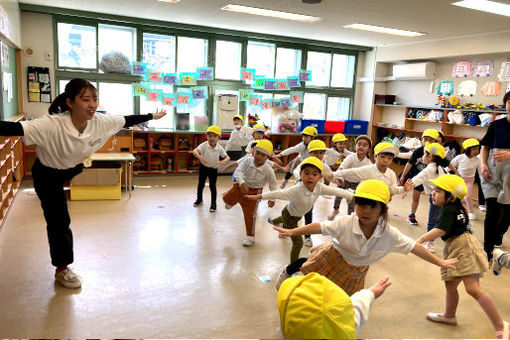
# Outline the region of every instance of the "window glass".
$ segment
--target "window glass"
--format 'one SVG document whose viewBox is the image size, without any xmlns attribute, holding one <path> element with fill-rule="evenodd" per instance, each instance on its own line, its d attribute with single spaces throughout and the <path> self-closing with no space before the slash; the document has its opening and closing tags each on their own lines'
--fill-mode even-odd
<svg viewBox="0 0 510 340">
<path fill-rule="evenodd" d="M 144 33 L 143 36 L 143 62 L 148 63 L 148 68 L 156 71 L 168 73 L 175 73 L 175 52 L 176 38 L 172 36 Z"/>
<path fill-rule="evenodd" d="M 168 129 L 173 128 L 174 116 L 174 107 L 163 106 L 162 102 L 159 101 L 155 102 L 151 101 L 147 101 L 145 96 L 140 96 L 140 114 L 144 114 L 153 113 L 158 109 L 165 109 L 167 113 L 164 117 L 158 120 L 151 120 L 147 123 L 149 127 L 160 128 L 166 128 Z M 152 89 L 159 89 L 166 93 L 173 93 L 173 86 L 158 84 L 151 84 L 150 87 Z"/>
<path fill-rule="evenodd" d="M 249 105 L 249 102 L 247 102 L 247 106 L 246 111 L 247 112 L 246 116 L 249 114 L 253 115 L 257 114 L 259 118 L 259 122 L 271 127 L 272 123 L 272 110 L 270 109 L 264 110 L 259 106 L 255 106 Z M 256 92 L 255 95 L 260 96 L 263 100 L 267 99 L 271 99 L 273 98 L 273 94 L 272 93 L 262 92 Z"/>
<path fill-rule="evenodd" d="M 227 41 L 221 41 L 216 41 L 215 74 L 215 78 L 224 79 L 240 80 L 241 56 L 242 47 L 240 43 Z"/>
<path fill-rule="evenodd" d="M 352 88 L 353 86 L 354 71 L 355 61 L 355 57 L 350 55 L 333 54 L 332 76 L 331 85 L 333 87 L 343 87 Z"/>
<path fill-rule="evenodd" d="M 178 105 L 176 109 L 176 113 L 179 114 L 185 113 L 189 113 L 189 122 L 190 130 L 195 130 L 195 121 L 194 116 L 207 116 L 206 112 L 207 100 L 200 99 L 202 100 L 193 100 L 192 105 Z M 177 88 L 177 92 L 189 92 L 191 88 Z"/>
<path fill-rule="evenodd" d="M 99 82 L 99 104 L 101 108 L 105 110 L 108 115 L 133 115 L 134 110 L 133 105 L 132 84 Z"/>
<path fill-rule="evenodd" d="M 341 120 L 349 120 L 350 99 L 342 97 L 328 97 L 327 115 L 326 118 L 328 120 L 332 120 L 336 121 Z"/>
<path fill-rule="evenodd" d="M 57 27 L 58 35 L 58 67 L 65 67 L 88 68 L 95 69 L 96 67 L 96 28 L 92 26 L 88 26 L 62 23 L 58 23 Z"/>
<path fill-rule="evenodd" d="M 133 60 L 136 60 L 136 29 L 127 27 L 107 25 L 100 24 L 98 28 L 99 52 L 99 64 L 101 72 L 107 72 L 130 73 L 131 69 L 130 65 Z M 109 63 L 108 60 L 103 61 L 103 56 L 112 52 L 119 52 L 128 59 L 129 63 L 127 64 L 122 64 L 123 59 L 119 60 L 118 57 L 112 58 Z M 113 64 L 113 70 L 111 70 L 112 66 L 112 61 L 117 63 Z M 119 72 L 123 70 L 125 72 Z"/>
<path fill-rule="evenodd" d="M 207 65 L 208 41 L 204 39 L 184 37 L 178 37 L 178 41 L 177 44 L 178 48 L 177 67 L 177 72 L 196 72 L 198 67 L 206 67 Z"/>
<path fill-rule="evenodd" d="M 307 69 L 312 71 L 312 81 L 306 82 L 307 87 L 310 85 L 315 86 L 329 86 L 330 75 L 331 61 L 331 53 L 308 52 Z"/>
<path fill-rule="evenodd" d="M 286 78 L 290 76 L 297 76 L 301 66 L 301 50 L 290 49 L 286 48 L 278 48 L 276 56 L 276 79 L 282 79 Z"/>
<path fill-rule="evenodd" d="M 247 68 L 251 68 L 255 69 L 257 75 L 266 76 L 264 77 L 272 78 L 274 77 L 275 55 L 275 45 L 273 44 L 250 41 L 249 40 L 247 48 Z"/>
<path fill-rule="evenodd" d="M 305 93 L 304 96 L 303 114 L 305 119 L 325 119 L 325 115 L 326 95 L 318 93 Z"/>
</svg>

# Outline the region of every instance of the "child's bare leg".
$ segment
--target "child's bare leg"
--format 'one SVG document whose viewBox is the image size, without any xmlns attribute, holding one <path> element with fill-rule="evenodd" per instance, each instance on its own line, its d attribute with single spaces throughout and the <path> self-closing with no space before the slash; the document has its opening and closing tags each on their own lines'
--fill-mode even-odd
<svg viewBox="0 0 510 340">
<path fill-rule="evenodd" d="M 421 192 L 417 190 L 413 190 L 413 194 L 412 201 L 411 210 L 413 211 L 417 211 L 419 205 Z"/>
<path fill-rule="evenodd" d="M 446 295 L 446 305 L 445 310 L 444 317 L 451 318 L 455 317 L 458 304 L 459 300 L 459 296 L 457 288 L 461 281 L 459 280 L 455 280 L 451 281 L 445 281 Z"/>
<path fill-rule="evenodd" d="M 463 278 L 464 285 L 467 293 L 470 295 L 476 300 L 487 315 L 496 331 L 503 331 L 503 321 L 500 316 L 496 306 L 493 300 L 490 295 L 482 290 L 479 283 L 479 275 L 471 275 Z"/>
</svg>

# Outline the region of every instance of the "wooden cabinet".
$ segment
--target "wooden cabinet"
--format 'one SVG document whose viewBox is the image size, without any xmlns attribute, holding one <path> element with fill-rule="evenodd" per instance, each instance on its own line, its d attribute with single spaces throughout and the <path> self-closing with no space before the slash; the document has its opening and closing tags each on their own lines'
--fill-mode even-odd
<svg viewBox="0 0 510 340">
<path fill-rule="evenodd" d="M 24 175 L 24 161 L 23 143 L 21 137 L 0 137 L 0 197 L 1 201 L 0 212 L 0 229 L 3 224 L 5 218 L 13 200 L 19 188 L 22 179 Z"/>
</svg>

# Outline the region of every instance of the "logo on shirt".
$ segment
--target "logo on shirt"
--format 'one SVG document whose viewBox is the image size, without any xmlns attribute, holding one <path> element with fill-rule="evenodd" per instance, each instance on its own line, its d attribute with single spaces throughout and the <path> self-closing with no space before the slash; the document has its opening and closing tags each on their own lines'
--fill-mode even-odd
<svg viewBox="0 0 510 340">
<path fill-rule="evenodd" d="M 88 143 L 90 147 L 92 147 L 97 144 L 101 143 L 102 138 L 99 138 L 93 141 L 91 141 Z"/>
</svg>

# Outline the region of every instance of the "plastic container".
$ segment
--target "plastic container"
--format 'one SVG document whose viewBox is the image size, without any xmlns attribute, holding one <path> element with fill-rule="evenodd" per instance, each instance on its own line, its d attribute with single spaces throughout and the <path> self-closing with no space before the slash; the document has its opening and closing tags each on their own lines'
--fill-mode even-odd
<svg viewBox="0 0 510 340">
<path fill-rule="evenodd" d="M 325 126 L 325 132 L 326 134 L 330 134 L 343 133 L 344 131 L 345 125 L 345 121 L 326 121 Z"/>
<path fill-rule="evenodd" d="M 356 120 L 347 120 L 345 123 L 344 134 L 352 134 L 356 135 L 365 134 L 367 133 L 368 125 L 368 121 Z"/>
<path fill-rule="evenodd" d="M 305 127 L 310 126 L 317 128 L 318 134 L 324 134 L 325 132 L 325 125 L 326 121 L 324 120 L 304 119 L 300 119 L 299 128 L 299 132 L 302 132 Z"/>
</svg>

